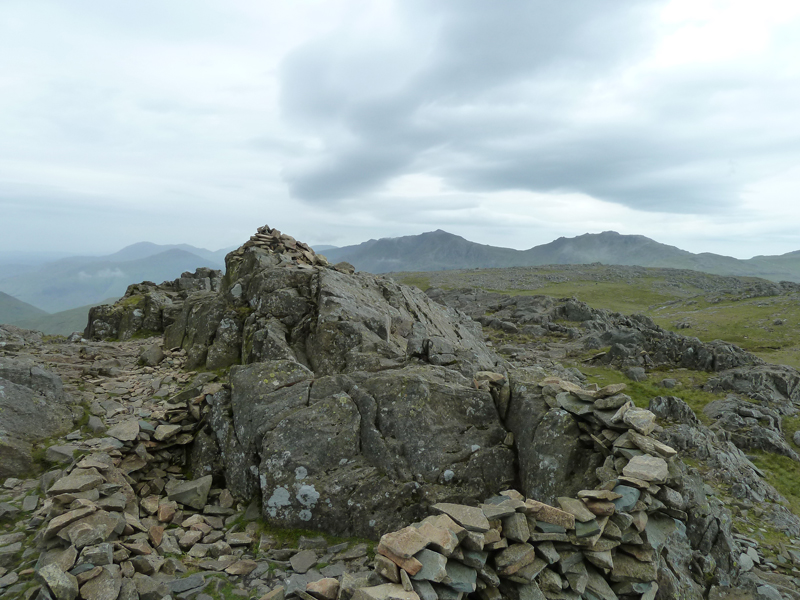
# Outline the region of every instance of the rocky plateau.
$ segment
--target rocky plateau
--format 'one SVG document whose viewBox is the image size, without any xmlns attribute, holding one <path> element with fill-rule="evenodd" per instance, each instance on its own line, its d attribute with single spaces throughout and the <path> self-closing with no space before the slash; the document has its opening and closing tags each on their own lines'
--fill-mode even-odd
<svg viewBox="0 0 800 600">
<path fill-rule="evenodd" d="M 116 305 L 93 308 L 85 331 L 59 340 L 4 325 L 0 331 L 0 598 L 123 600 L 232 598 L 346 600 L 568 599 L 605 600 L 800 598 L 800 520 L 746 453 L 759 450 L 798 462 L 797 446 L 784 435 L 782 420 L 798 413 L 800 375 L 793 369 L 769 364 L 726 342 L 707 343 L 660 329 L 648 318 L 596 310 L 574 300 L 492 294 L 475 289 L 422 291 L 327 260 L 290 236 L 265 226 L 226 259 L 226 272 L 201 269 L 170 282 L 135 284 Z M 599 387 L 564 359 L 575 354 L 626 373 L 632 384 L 669 368 L 708 372 L 707 389 L 723 395 L 698 414 L 668 385 L 645 406 L 634 402 L 624 382 Z M 740 524 L 743 512 L 752 512 L 781 539 L 763 539 Z M 486 338 L 492 330 L 529 341 L 495 347 Z"/>
</svg>

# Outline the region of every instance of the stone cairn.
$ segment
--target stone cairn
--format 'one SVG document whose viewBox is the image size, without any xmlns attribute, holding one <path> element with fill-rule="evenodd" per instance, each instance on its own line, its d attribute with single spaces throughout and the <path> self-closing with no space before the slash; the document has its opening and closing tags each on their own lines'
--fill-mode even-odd
<svg viewBox="0 0 800 600">
<path fill-rule="evenodd" d="M 226 260 L 230 262 L 238 262 L 242 260 L 247 249 L 255 247 L 280 256 L 287 262 L 301 265 L 316 266 L 327 266 L 328 262 L 324 256 L 316 254 L 312 248 L 303 242 L 298 241 L 290 235 L 282 233 L 277 229 L 270 228 L 267 224 L 258 228 L 257 232 L 246 242 L 240 247 L 227 255 Z"/>
<path fill-rule="evenodd" d="M 664 484 L 674 482 L 667 460 L 677 455 L 675 450 L 650 436 L 657 426 L 652 412 L 634 407 L 622 384 L 591 390 L 557 378 L 546 378 L 539 383 L 551 407 L 561 407 L 581 419 L 582 428 L 607 455 L 606 464 L 597 471 L 602 483 L 597 489 L 580 491 L 577 498 L 559 497 L 556 507 L 523 497 L 518 491 L 508 490 L 478 506 L 441 503 L 431 507 L 437 514 L 398 531 L 383 536 L 377 549 L 375 569 L 388 583 L 356 590 L 353 600 L 460 600 L 465 594 L 485 600 L 524 599 L 654 600 L 657 590 L 657 554 L 647 535 L 648 515 L 659 512 L 672 519 L 686 520 L 678 492 Z M 598 437 L 588 425 L 590 420 L 601 429 Z"/>
</svg>

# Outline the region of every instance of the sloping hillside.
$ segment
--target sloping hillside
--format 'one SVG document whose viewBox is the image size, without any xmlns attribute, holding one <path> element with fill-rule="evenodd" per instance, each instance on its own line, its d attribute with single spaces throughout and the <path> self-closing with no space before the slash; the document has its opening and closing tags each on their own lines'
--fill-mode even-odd
<svg viewBox="0 0 800 600">
<path fill-rule="evenodd" d="M 0 292 L 0 323 L 13 323 L 20 320 L 34 318 L 46 315 L 46 312 L 20 300 L 6 293 Z"/>
</svg>

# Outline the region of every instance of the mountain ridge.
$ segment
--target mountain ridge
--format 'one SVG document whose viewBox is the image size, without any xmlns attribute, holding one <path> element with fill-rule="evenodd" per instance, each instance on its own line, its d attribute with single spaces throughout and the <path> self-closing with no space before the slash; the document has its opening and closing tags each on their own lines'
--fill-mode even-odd
<svg viewBox="0 0 800 600">
<path fill-rule="evenodd" d="M 610 230 L 597 234 L 587 233 L 572 238 L 560 237 L 553 241 L 524 250 L 505 248 L 475 243 L 440 229 L 413 236 L 380 239 L 326 251 L 326 257 L 333 262 L 348 261 L 358 269 L 375 273 L 407 271 L 426 271 L 524 266 L 541 266 L 549 264 L 587 264 L 596 263 L 695 270 L 720 275 L 759 277 L 774 281 L 800 281 L 800 250 L 776 256 L 757 256 L 750 259 L 740 259 L 708 252 L 697 254 L 658 242 L 642 235 L 624 235 Z"/>
</svg>

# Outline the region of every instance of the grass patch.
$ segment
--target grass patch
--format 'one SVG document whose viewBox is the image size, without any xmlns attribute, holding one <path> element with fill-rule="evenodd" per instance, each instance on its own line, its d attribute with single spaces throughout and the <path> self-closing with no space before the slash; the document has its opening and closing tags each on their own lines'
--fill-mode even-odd
<svg viewBox="0 0 800 600">
<path fill-rule="evenodd" d="M 754 451 L 747 456 L 756 466 L 764 472 L 766 481 L 772 485 L 777 491 L 787 499 L 790 510 L 796 514 L 800 514 L 800 464 L 786 456 L 760 451 Z"/>
<path fill-rule="evenodd" d="M 410 275 L 402 276 L 397 278 L 399 282 L 410 286 L 414 286 L 424 291 L 425 291 L 431 287 L 430 277 L 418 274 L 414 274 Z"/>
<path fill-rule="evenodd" d="M 627 387 L 624 393 L 630 396 L 636 406 L 647 409 L 652 398 L 659 396 L 674 396 L 682 399 L 690 406 L 700 420 L 706 424 L 710 423 L 702 411 L 705 406 L 711 402 L 725 397 L 727 393 L 713 393 L 705 391 L 703 387 L 712 374 L 684 369 L 676 369 L 664 371 L 652 371 L 649 375 L 649 379 L 643 382 L 633 381 L 615 369 L 603 366 L 587 366 L 583 364 L 576 365 L 587 377 L 587 383 L 595 383 L 601 387 L 616 383 L 625 383 Z M 666 388 L 659 384 L 662 379 L 675 379 L 679 385 L 674 388 Z"/>
<path fill-rule="evenodd" d="M 320 537 L 324 538 L 329 546 L 337 545 L 343 543 L 347 543 L 351 546 L 361 543 L 367 544 L 368 548 L 368 554 L 374 554 L 375 541 L 363 538 L 345 538 L 326 534 L 317 530 L 295 529 L 289 529 L 277 527 L 270 524 L 263 520 L 257 520 L 258 528 L 256 536 L 267 535 L 275 540 L 277 548 L 298 548 L 301 537 L 313 538 Z"/>
<path fill-rule="evenodd" d="M 643 280 L 637 280 L 636 285 L 615 282 L 571 281 L 549 285 L 530 291 L 506 290 L 508 291 L 490 290 L 513 295 L 545 295 L 557 298 L 573 297 L 586 303 L 593 308 L 600 309 L 607 309 L 625 314 L 631 314 L 641 312 L 652 306 L 659 306 L 675 300 L 676 296 L 658 289 L 655 284 L 662 280 L 658 278 L 648 278 Z M 690 293 L 695 290 L 691 290 L 683 293 Z"/>
</svg>

